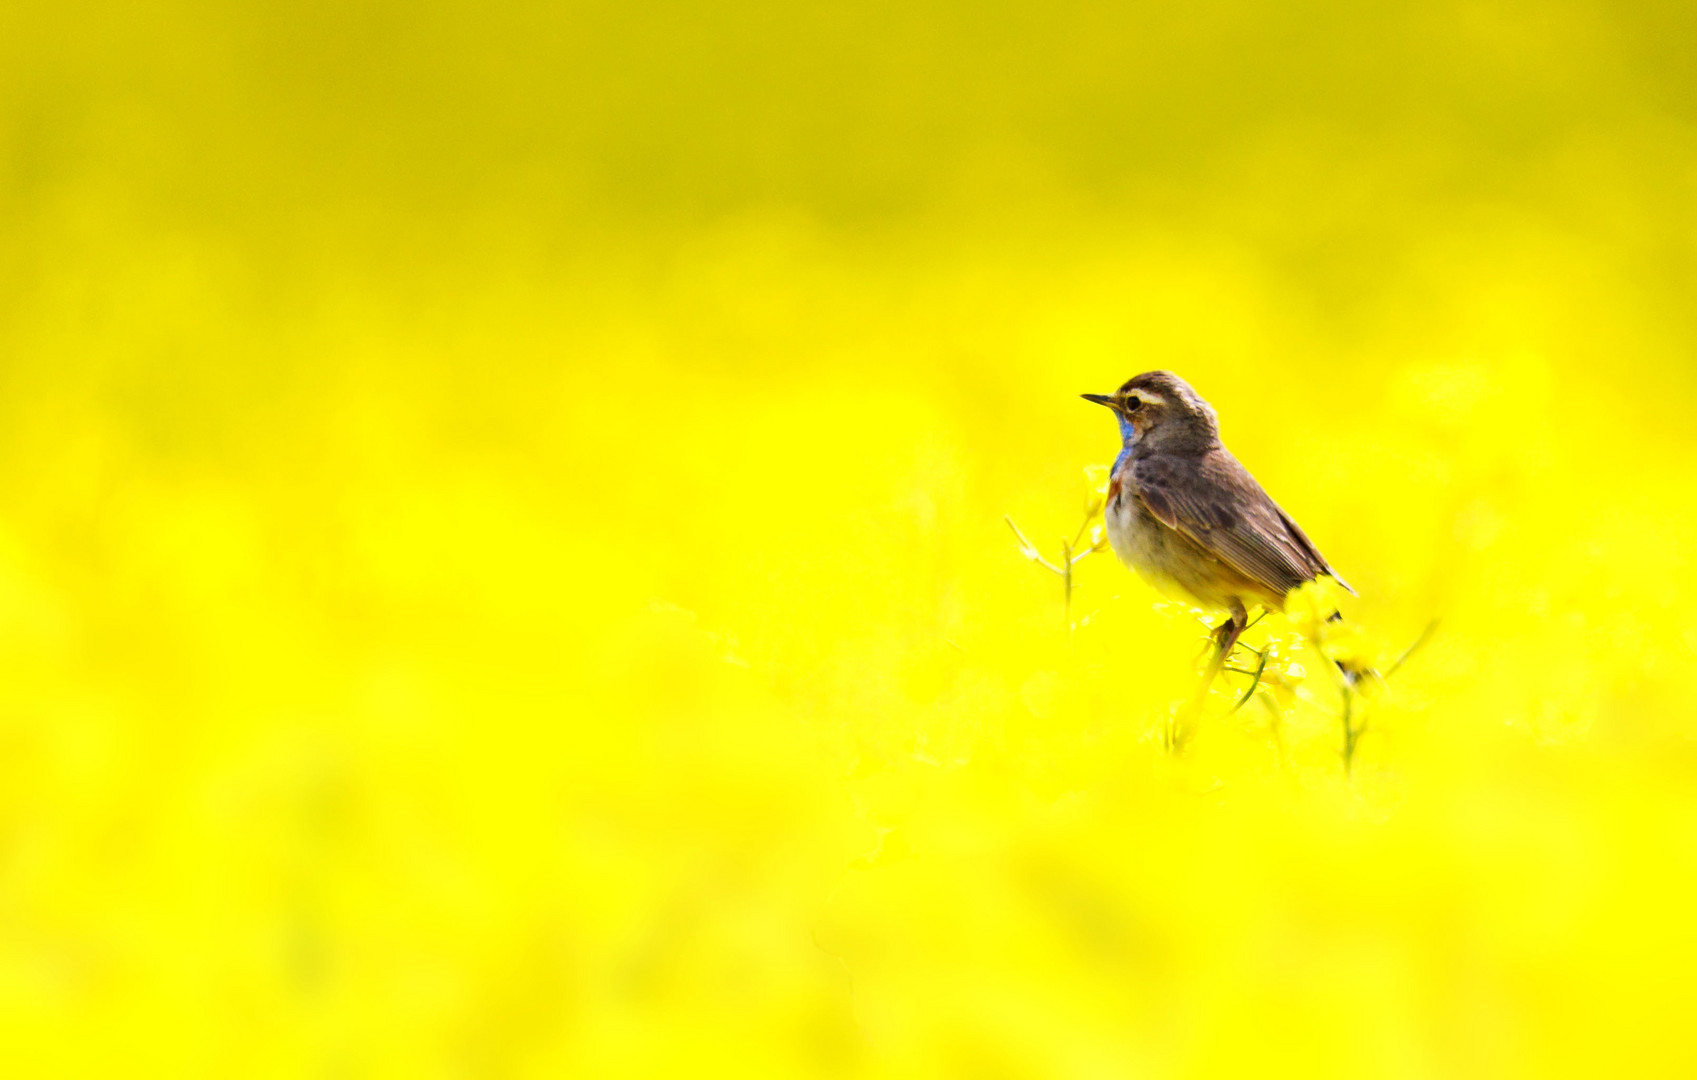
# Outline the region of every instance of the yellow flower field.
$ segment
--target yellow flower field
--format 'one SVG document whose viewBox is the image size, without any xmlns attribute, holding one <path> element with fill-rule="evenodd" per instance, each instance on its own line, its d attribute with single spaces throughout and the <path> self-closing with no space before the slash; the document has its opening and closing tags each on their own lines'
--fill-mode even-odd
<svg viewBox="0 0 1697 1080">
<path fill-rule="evenodd" d="M 0 11 L 0 1051 L 6 1077 L 1346 1077 L 1683 1076 L 1697 1071 L 1697 562 L 1697 16 L 1676 4 L 1056 4 L 502 3 L 15 3 Z M 1208 627 L 1099 552 L 1078 561 L 1069 614 L 1061 580 L 1025 557 L 1005 517 L 1052 563 L 1079 532 L 1117 445 L 1111 419 L 1080 399 L 1152 367 L 1178 371 L 1218 408 L 1226 441 L 1361 593 L 1320 646 L 1306 599 L 1247 635 L 1270 659 L 1259 681 L 1228 672 L 1178 743 Z M 1350 747 L 1329 651 L 1391 673 L 1349 700 Z"/>
</svg>

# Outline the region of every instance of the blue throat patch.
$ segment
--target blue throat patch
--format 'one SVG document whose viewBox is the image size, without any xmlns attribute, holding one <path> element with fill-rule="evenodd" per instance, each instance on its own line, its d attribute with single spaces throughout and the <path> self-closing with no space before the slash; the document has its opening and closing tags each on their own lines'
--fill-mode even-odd
<svg viewBox="0 0 1697 1080">
<path fill-rule="evenodd" d="M 1123 444 L 1122 449 L 1113 464 L 1110 475 L 1117 476 L 1130 457 L 1137 440 L 1137 434 L 1134 427 L 1128 418 L 1123 415 L 1116 414 L 1121 431 Z"/>
</svg>

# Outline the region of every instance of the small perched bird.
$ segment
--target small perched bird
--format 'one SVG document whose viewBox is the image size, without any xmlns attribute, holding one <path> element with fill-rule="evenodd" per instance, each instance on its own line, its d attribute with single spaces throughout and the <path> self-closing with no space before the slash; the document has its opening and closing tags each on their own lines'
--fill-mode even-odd
<svg viewBox="0 0 1697 1080">
<path fill-rule="evenodd" d="M 1325 574 L 1353 593 L 1293 519 L 1277 505 L 1220 441 L 1216 412 L 1186 382 L 1168 371 L 1151 371 L 1133 377 L 1111 395 L 1083 394 L 1085 399 L 1111 408 L 1118 420 L 1123 446 L 1112 468 L 1104 514 L 1108 538 L 1115 553 L 1159 591 L 1228 611 L 1228 619 L 1215 630 L 1216 672 L 1247 625 L 1248 609 L 1255 604 L 1282 612 L 1288 591 Z"/>
</svg>

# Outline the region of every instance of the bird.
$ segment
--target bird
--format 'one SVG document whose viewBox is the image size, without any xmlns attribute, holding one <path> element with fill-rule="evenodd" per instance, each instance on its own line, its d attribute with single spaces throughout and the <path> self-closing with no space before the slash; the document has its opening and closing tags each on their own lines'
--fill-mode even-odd
<svg viewBox="0 0 1697 1080">
<path fill-rule="evenodd" d="M 1212 635 L 1216 648 L 1210 674 L 1216 674 L 1247 625 L 1250 607 L 1281 611 L 1290 590 L 1325 575 L 1354 595 L 1355 591 L 1341 578 L 1293 518 L 1282 510 L 1221 442 L 1216 411 L 1185 381 L 1170 371 L 1148 371 L 1129 379 L 1113 394 L 1082 394 L 1084 399 L 1111 409 L 1117 418 L 1122 445 L 1110 473 L 1104 516 L 1109 545 L 1119 558 L 1161 593 L 1228 613 Z"/>
</svg>

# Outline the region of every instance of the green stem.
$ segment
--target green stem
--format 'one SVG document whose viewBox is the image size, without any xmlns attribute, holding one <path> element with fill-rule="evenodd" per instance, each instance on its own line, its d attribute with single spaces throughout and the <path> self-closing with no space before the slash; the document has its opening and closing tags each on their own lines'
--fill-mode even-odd
<svg viewBox="0 0 1697 1080">
<path fill-rule="evenodd" d="M 1353 720 L 1353 692 L 1346 683 L 1343 690 L 1343 707 L 1342 720 L 1344 740 L 1343 745 L 1343 759 L 1346 775 L 1352 774 L 1353 758 L 1360 737 L 1364 732 L 1366 726 L 1356 727 Z"/>
<path fill-rule="evenodd" d="M 1072 597 L 1073 577 L 1072 544 L 1066 540 L 1062 540 L 1062 547 L 1063 558 L 1061 564 L 1063 568 L 1064 600 L 1066 623 L 1068 631 L 1069 643 L 1072 641 L 1074 629 L 1072 617 Z"/>
<path fill-rule="evenodd" d="M 1435 619 L 1429 623 L 1418 637 L 1404 652 L 1384 673 L 1383 678 L 1388 680 L 1414 653 L 1425 645 L 1433 635 L 1440 621 Z"/>
<path fill-rule="evenodd" d="M 1260 662 L 1253 674 L 1253 679 L 1251 684 L 1243 693 L 1231 709 L 1227 715 L 1234 714 L 1252 697 L 1259 685 L 1270 655 L 1271 646 L 1259 651 Z"/>
</svg>

